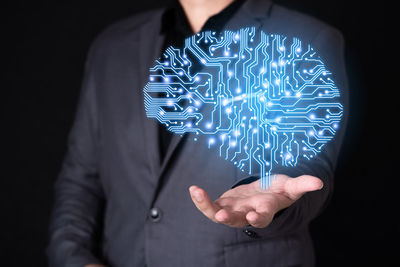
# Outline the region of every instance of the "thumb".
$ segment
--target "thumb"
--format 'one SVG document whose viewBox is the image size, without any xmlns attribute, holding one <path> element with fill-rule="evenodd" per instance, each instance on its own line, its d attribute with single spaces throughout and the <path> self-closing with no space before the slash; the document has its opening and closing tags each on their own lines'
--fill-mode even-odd
<svg viewBox="0 0 400 267">
<path fill-rule="evenodd" d="M 288 195 L 291 199 L 295 200 L 299 199 L 302 195 L 308 192 L 322 189 L 323 185 L 323 184 L 322 180 L 316 177 L 308 175 L 303 175 L 296 178 L 291 178 L 286 181 L 285 186 L 285 190 Z"/>
</svg>

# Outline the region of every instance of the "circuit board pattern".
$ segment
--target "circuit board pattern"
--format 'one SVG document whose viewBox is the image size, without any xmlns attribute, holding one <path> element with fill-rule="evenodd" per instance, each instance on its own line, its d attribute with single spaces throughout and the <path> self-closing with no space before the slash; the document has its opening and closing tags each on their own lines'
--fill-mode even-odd
<svg viewBox="0 0 400 267">
<path fill-rule="evenodd" d="M 343 107 L 339 100 L 340 93 L 322 60 L 310 45 L 304 45 L 298 38 L 289 38 L 275 34 L 267 34 L 254 28 L 244 28 L 236 32 L 226 31 L 219 34 L 209 31 L 199 33 L 185 40 L 185 46 L 179 49 L 172 47 L 167 48 L 163 55 L 150 70 L 149 82 L 144 86 L 144 96 L 146 113 L 149 118 L 155 118 L 169 130 L 180 135 L 188 133 L 195 142 L 201 137 L 206 139 L 207 147 L 215 147 L 221 157 L 230 161 L 242 171 L 261 175 L 261 184 L 265 189 L 269 185 L 274 166 L 280 165 L 288 167 L 295 166 L 300 159 L 313 159 L 333 137 L 338 128 L 343 112 Z"/>
</svg>

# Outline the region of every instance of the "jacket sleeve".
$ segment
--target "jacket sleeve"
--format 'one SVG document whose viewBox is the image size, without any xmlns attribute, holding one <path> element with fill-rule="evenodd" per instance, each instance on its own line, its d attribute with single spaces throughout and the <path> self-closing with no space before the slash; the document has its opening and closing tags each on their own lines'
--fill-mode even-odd
<svg viewBox="0 0 400 267">
<path fill-rule="evenodd" d="M 98 127 L 98 110 L 96 106 L 96 97 L 92 56 L 94 48 L 92 46 L 85 67 L 85 75 L 75 120 L 69 136 L 67 152 L 59 175 L 54 188 L 54 206 L 50 226 L 50 238 L 47 253 L 50 266 L 84 266 L 89 263 L 101 263 L 95 254 L 98 248 L 104 204 L 104 195 L 100 181 L 98 171 L 99 134 Z"/>
<path fill-rule="evenodd" d="M 334 172 L 340 149 L 344 136 L 348 115 L 349 93 L 345 68 L 344 51 L 344 41 L 341 33 L 335 29 L 325 26 L 314 38 L 311 45 L 320 56 L 322 60 L 326 65 L 327 69 L 331 71 L 336 85 L 340 91 L 340 100 L 343 105 L 344 113 L 340 124 L 340 128 L 336 133 L 335 137 L 327 144 L 317 156 L 310 160 L 300 159 L 295 167 L 274 167 L 274 173 L 279 174 L 285 174 L 291 177 L 295 177 L 306 174 L 318 177 L 323 181 L 324 185 L 322 190 L 307 193 L 292 205 L 279 213 L 268 227 L 268 232 L 272 231 L 276 233 L 280 231 L 286 232 L 295 230 L 307 226 L 309 222 L 319 214 L 328 203 L 333 191 L 334 177 Z M 234 186 L 254 181 L 259 178 L 254 176 L 245 178 L 237 182 Z"/>
</svg>

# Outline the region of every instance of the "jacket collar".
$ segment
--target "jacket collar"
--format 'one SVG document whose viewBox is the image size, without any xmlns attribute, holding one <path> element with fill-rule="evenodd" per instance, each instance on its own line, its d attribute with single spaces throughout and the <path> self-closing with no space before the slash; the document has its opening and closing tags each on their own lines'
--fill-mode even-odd
<svg viewBox="0 0 400 267">
<path fill-rule="evenodd" d="M 272 2 L 269 0 L 247 0 L 234 15 L 228 22 L 224 29 L 227 30 L 239 30 L 240 28 L 251 27 L 255 27 L 258 29 L 263 25 L 265 20 L 269 17 L 272 6 Z"/>
</svg>

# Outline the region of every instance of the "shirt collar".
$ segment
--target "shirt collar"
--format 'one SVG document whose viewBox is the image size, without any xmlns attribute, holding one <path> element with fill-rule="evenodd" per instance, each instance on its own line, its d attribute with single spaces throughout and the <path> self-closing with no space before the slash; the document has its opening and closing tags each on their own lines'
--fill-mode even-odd
<svg viewBox="0 0 400 267">
<path fill-rule="evenodd" d="M 185 36 L 189 36 L 194 34 L 191 28 L 185 13 L 178 0 L 173 5 L 166 9 L 163 14 L 162 19 L 161 34 L 165 34 L 172 31 L 177 31 Z M 206 21 L 201 30 L 202 31 L 212 30 L 213 31 L 220 32 L 228 21 L 239 9 L 246 0 L 235 0 L 228 6 L 220 12 L 212 16 Z"/>
</svg>

